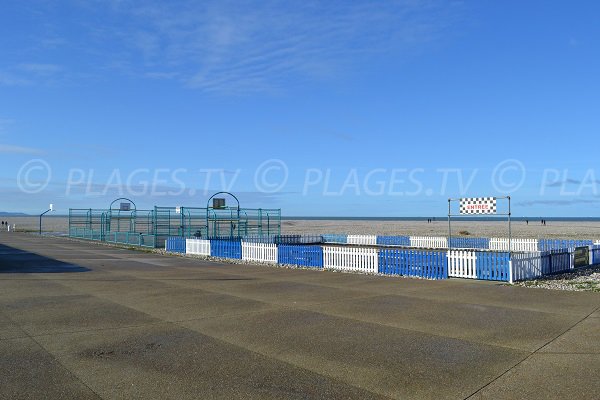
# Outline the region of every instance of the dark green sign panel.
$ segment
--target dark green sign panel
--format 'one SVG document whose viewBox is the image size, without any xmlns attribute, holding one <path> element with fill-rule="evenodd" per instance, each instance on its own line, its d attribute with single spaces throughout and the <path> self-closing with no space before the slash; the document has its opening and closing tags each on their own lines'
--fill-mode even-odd
<svg viewBox="0 0 600 400">
<path fill-rule="evenodd" d="M 589 254 L 589 247 L 578 247 L 575 249 L 574 258 L 574 267 L 576 268 L 589 266 L 589 259 L 590 261 Z"/>
</svg>

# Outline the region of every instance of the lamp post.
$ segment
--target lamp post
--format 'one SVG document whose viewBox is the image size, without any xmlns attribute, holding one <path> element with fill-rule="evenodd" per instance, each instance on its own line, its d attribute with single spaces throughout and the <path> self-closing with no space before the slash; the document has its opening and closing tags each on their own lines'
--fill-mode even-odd
<svg viewBox="0 0 600 400">
<path fill-rule="evenodd" d="M 42 213 L 39 217 L 39 235 L 43 234 L 42 233 L 42 218 L 45 214 L 49 212 L 54 211 L 53 204 L 50 204 L 49 207 L 49 209 Z"/>
</svg>

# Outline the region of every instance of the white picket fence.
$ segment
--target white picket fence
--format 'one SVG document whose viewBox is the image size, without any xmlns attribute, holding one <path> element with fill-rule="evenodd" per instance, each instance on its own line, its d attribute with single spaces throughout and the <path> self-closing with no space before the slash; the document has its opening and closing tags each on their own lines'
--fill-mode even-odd
<svg viewBox="0 0 600 400">
<path fill-rule="evenodd" d="M 426 248 L 439 249 L 448 248 L 448 241 L 447 237 L 436 237 L 414 236 L 410 236 L 410 246 L 417 248 Z"/>
<path fill-rule="evenodd" d="M 536 252 L 512 253 L 512 275 L 514 281 L 539 278 L 545 275 L 560 272 L 568 271 L 574 268 L 573 252 L 561 252 L 550 255 L 544 252 Z M 593 264 L 593 260 L 590 259 L 590 264 Z"/>
<path fill-rule="evenodd" d="M 278 253 L 277 249 L 277 245 L 274 244 L 260 243 L 242 242 L 242 259 L 244 260 L 260 262 L 269 263 L 277 263 L 277 257 Z"/>
<path fill-rule="evenodd" d="M 210 256 L 211 252 L 210 240 L 198 239 L 186 239 L 186 254 L 192 254 Z"/>
<path fill-rule="evenodd" d="M 538 239 L 526 239 L 514 238 L 510 240 L 510 242 L 508 238 L 490 238 L 490 250 L 501 251 L 509 251 L 509 242 L 512 249 L 512 251 L 533 252 L 538 251 Z"/>
<path fill-rule="evenodd" d="M 465 250 L 449 250 L 447 255 L 448 261 L 448 276 L 455 277 L 475 279 L 477 278 L 476 267 L 476 261 L 477 259 L 475 251 Z"/>
<path fill-rule="evenodd" d="M 377 236 L 375 235 L 348 235 L 347 238 L 347 244 L 364 245 L 376 245 L 377 243 Z"/>
<path fill-rule="evenodd" d="M 512 253 L 511 259 L 512 276 L 514 281 L 537 278 L 543 276 L 543 261 L 540 252 L 528 252 L 526 253 Z"/>
<path fill-rule="evenodd" d="M 377 249 L 359 248 L 333 247 L 326 246 L 323 249 L 323 254 L 324 268 L 328 269 L 344 271 L 354 271 L 366 273 L 378 273 L 378 254 Z"/>
</svg>

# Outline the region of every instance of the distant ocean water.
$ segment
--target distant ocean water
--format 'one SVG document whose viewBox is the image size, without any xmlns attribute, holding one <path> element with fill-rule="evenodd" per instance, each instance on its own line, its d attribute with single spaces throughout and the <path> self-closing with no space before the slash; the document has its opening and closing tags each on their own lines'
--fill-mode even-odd
<svg viewBox="0 0 600 400">
<path fill-rule="evenodd" d="M 336 220 L 345 221 L 349 220 L 364 221 L 426 221 L 431 218 L 435 221 L 446 221 L 449 219 L 445 216 L 441 217 L 332 217 L 322 216 L 318 217 L 296 216 L 283 216 L 282 220 L 308 220 Z M 582 222 L 600 222 L 600 217 L 516 217 L 512 216 L 512 221 L 527 221 L 534 222 L 543 219 L 547 221 Z M 452 221 L 506 221 L 507 217 L 491 217 L 478 216 L 476 217 L 452 217 Z"/>
<path fill-rule="evenodd" d="M 297 221 L 308 221 L 330 220 L 348 221 L 348 220 L 363 221 L 426 221 L 431 218 L 436 221 L 447 221 L 447 216 L 427 217 L 367 217 L 345 216 L 282 216 L 282 220 Z M 600 222 L 600 217 L 545 217 L 541 216 L 529 217 L 512 216 L 512 221 L 525 221 L 534 222 L 543 219 L 547 221 L 580 222 Z M 506 221 L 506 217 L 498 216 L 478 216 L 474 217 L 452 217 L 452 221 Z M 38 215 L 26 214 L 19 214 L 17 215 L 7 213 L 1 216 L 10 217 L 25 218 L 38 217 Z M 46 214 L 43 218 L 68 218 L 68 215 L 62 214 Z"/>
</svg>

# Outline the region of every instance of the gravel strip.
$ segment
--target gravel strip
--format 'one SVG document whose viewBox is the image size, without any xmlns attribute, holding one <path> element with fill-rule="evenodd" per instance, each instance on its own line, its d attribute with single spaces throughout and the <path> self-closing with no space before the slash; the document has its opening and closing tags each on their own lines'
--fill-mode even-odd
<svg viewBox="0 0 600 400">
<path fill-rule="evenodd" d="M 549 276 L 539 279 L 516 282 L 515 285 L 525 287 L 540 288 L 556 290 L 579 291 L 583 291 L 600 292 L 600 265 L 597 265 L 580 269 L 570 272 Z"/>
</svg>

